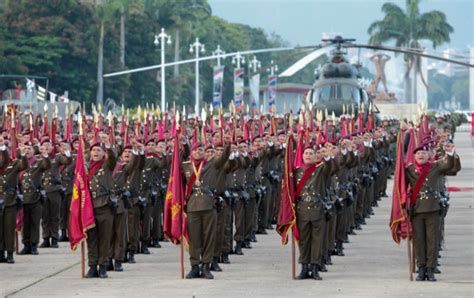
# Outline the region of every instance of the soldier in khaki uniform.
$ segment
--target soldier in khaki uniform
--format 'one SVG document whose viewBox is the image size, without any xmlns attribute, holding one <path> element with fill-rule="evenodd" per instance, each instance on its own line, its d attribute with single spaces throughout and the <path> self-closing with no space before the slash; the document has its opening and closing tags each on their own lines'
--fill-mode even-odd
<svg viewBox="0 0 474 298">
<path fill-rule="evenodd" d="M 21 188 L 24 197 L 23 208 L 24 212 L 23 235 L 23 241 L 24 247 L 20 253 L 21 254 L 28 254 L 37 255 L 38 253 L 37 247 L 39 240 L 40 225 L 42 204 L 41 185 L 41 180 L 43 173 L 51 167 L 51 163 L 47 152 L 43 151 L 40 157 L 35 156 L 35 150 L 31 142 L 26 142 L 23 149 L 28 160 L 29 167 L 25 171 L 20 173 Z"/>
<path fill-rule="evenodd" d="M 43 243 L 39 246 L 42 248 L 52 247 L 53 248 L 58 248 L 60 214 L 60 207 L 64 197 L 65 200 L 65 193 L 62 189 L 60 174 L 60 167 L 69 165 L 72 161 L 69 144 L 62 147 L 60 153 L 56 154 L 56 148 L 53 147 L 53 143 L 47 138 L 42 141 L 40 150 L 46 152 L 50 156 L 51 166 L 48 170 L 44 172 L 42 182 L 43 188 L 46 194 L 45 201 L 43 204 L 42 225 L 43 235 Z"/>
<path fill-rule="evenodd" d="M 79 145 L 79 140 L 77 137 L 72 140 L 72 146 L 71 163 L 68 165 L 63 167 L 61 173 L 61 179 L 62 185 L 65 191 L 65 198 L 61 205 L 61 212 L 60 221 L 61 235 L 59 241 L 69 241 L 68 234 L 69 212 L 72 196 L 74 178 L 78 145 Z M 63 142 L 60 146 L 65 146 Z"/>
<path fill-rule="evenodd" d="M 27 168 L 28 162 L 24 154 L 23 153 L 19 159 L 11 160 L 9 158 L 9 153 L 5 144 L 3 137 L 0 137 L 0 218 L 0 263 L 6 262 L 10 264 L 14 263 L 13 253 L 14 249 L 15 230 L 16 224 L 16 215 L 18 207 L 17 194 L 18 174 Z M 7 256 L 5 259 L 5 250 L 7 252 Z"/>
<path fill-rule="evenodd" d="M 214 158 L 209 161 L 204 161 L 204 147 L 202 143 L 195 143 L 191 149 L 191 156 L 190 161 L 183 162 L 182 169 L 185 179 L 186 193 L 190 195 L 186 199 L 187 222 L 190 242 L 189 246 L 190 260 L 192 268 L 186 278 L 196 278 L 201 276 L 207 279 L 214 278 L 210 271 L 210 264 L 213 258 L 216 232 L 215 233 L 217 216 L 215 205 L 215 191 L 219 188 L 219 184 L 222 183 L 221 179 L 217 179 L 220 175 L 230 154 L 230 148 L 225 148 L 224 153 L 218 158 Z M 201 273 L 199 267 L 199 263 L 202 263 Z"/>
<path fill-rule="evenodd" d="M 437 263 L 438 253 L 438 241 L 441 217 L 440 208 L 440 181 L 448 174 L 454 174 L 460 170 L 460 162 L 455 160 L 460 158 L 455 153 L 454 146 L 451 142 L 445 145 L 446 158 L 434 162 L 430 162 L 430 155 L 428 146 L 425 144 L 415 149 L 415 163 L 408 166 L 406 170 L 406 178 L 412 189 L 412 206 L 409 211 L 413 227 L 415 254 L 418 270 L 417 281 L 429 280 L 430 281 L 437 281 L 433 274 Z"/>
<path fill-rule="evenodd" d="M 103 278 L 107 278 L 106 266 L 109 256 L 110 245 L 114 220 L 113 213 L 113 209 L 116 208 L 117 199 L 111 191 L 115 188 L 112 174 L 116 164 L 116 156 L 109 143 L 104 147 L 101 143 L 97 142 L 90 147 L 90 158 L 88 178 L 94 209 L 95 223 L 95 227 L 87 231 L 88 260 L 89 266 L 89 270 L 86 276 L 88 278 L 98 277 Z M 99 265 L 99 271 L 96 269 Z"/>
<path fill-rule="evenodd" d="M 302 270 L 296 279 L 304 279 L 312 277 L 313 279 L 320 280 L 321 278 L 319 274 L 323 252 L 322 244 L 326 222 L 325 216 L 324 205 L 327 196 L 328 178 L 332 173 L 335 163 L 334 159 L 330 155 L 330 149 L 323 147 L 316 152 L 313 147 L 307 146 L 303 153 L 303 159 L 304 165 L 294 171 L 294 175 L 296 192 L 296 222 L 300 235 L 299 247 L 300 255 L 299 261 L 302 265 Z"/>
</svg>

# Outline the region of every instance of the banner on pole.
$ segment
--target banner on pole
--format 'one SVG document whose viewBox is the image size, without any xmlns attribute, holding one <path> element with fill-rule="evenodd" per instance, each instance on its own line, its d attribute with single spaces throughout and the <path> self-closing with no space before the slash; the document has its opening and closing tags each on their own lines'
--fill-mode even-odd
<svg viewBox="0 0 474 298">
<path fill-rule="evenodd" d="M 276 92 L 277 76 L 276 76 L 272 75 L 274 76 L 269 76 L 268 83 L 268 102 L 269 112 L 274 112 L 276 107 L 275 108 L 276 100 Z"/>
<path fill-rule="evenodd" d="M 216 66 L 215 68 L 214 66 L 213 77 L 213 102 L 212 100 L 213 109 L 217 109 L 221 107 L 222 103 L 223 78 L 224 72 L 224 66 Z"/>
<path fill-rule="evenodd" d="M 55 103 L 56 101 L 57 95 L 54 93 L 53 92 L 49 92 L 50 96 L 50 101 L 51 103 Z"/>
<path fill-rule="evenodd" d="M 236 111 L 240 111 L 242 110 L 242 106 L 244 89 L 244 77 L 243 79 L 244 72 L 243 68 L 239 68 L 234 70 L 234 104 Z"/>
<path fill-rule="evenodd" d="M 39 101 L 45 101 L 46 95 L 46 89 L 40 86 L 38 86 L 37 95 L 38 102 Z"/>
<path fill-rule="evenodd" d="M 251 108 L 252 114 L 254 114 L 258 113 L 259 103 L 259 94 L 260 78 L 260 74 L 256 74 L 251 77 L 249 81 L 250 97 Z"/>
</svg>

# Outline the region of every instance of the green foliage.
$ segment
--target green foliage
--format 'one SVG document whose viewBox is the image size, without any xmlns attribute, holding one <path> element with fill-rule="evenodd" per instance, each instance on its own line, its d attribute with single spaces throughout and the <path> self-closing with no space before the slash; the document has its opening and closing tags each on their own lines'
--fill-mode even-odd
<svg viewBox="0 0 474 298">
<path fill-rule="evenodd" d="M 71 99 L 85 101 L 88 105 L 95 100 L 97 85 L 97 66 L 100 23 L 104 23 L 105 27 L 103 73 L 160 64 L 160 49 L 153 44 L 154 37 L 163 26 L 172 38 L 172 46 L 166 45 L 166 61 L 175 61 L 175 33 L 179 31 L 178 55 L 181 61 L 193 57 L 189 52 L 189 46 L 197 36 L 206 47 L 205 55 L 209 55 L 219 44 L 226 53 L 251 49 L 288 46 L 278 35 L 269 35 L 261 29 L 229 22 L 213 15 L 209 3 L 205 0 L 104 0 L 100 1 L 88 0 L 0 1 L 0 73 L 42 75 L 50 79 L 50 89 L 58 94 L 68 89 Z M 104 99 L 112 98 L 119 104 L 129 106 L 160 101 L 160 84 L 157 70 L 104 79 Z M 194 64 L 181 65 L 179 76 L 175 76 L 171 67 L 166 69 L 167 99 L 170 104 L 194 106 Z M 267 77 L 266 69 L 273 59 L 281 70 L 306 53 L 291 52 L 259 54 L 257 58 L 262 62 L 262 85 Z M 213 60 L 200 63 L 200 80 L 203 101 L 208 102 L 212 101 L 212 67 L 217 63 Z M 224 102 L 225 106 L 233 97 L 233 65 L 228 57 L 223 62 L 225 66 L 224 83 Z M 311 84 L 314 79 L 314 69 L 327 58 L 320 58 L 290 80 L 294 82 Z M 120 18 L 125 17 L 125 66 L 120 63 Z M 252 55 L 245 60 L 252 60 Z"/>
</svg>

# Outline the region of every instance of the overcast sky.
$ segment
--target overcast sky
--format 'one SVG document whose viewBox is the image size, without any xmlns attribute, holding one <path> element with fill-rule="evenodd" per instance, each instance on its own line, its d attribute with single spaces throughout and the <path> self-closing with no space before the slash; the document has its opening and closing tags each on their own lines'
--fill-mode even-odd
<svg viewBox="0 0 474 298">
<path fill-rule="evenodd" d="M 368 41 L 367 28 L 373 21 L 382 19 L 381 5 L 388 1 L 376 0 L 209 0 L 214 14 L 232 22 L 242 23 L 261 28 L 268 32 L 275 32 L 294 45 L 310 45 L 319 43 L 322 32 L 333 32 L 342 33 L 346 37 L 356 38 L 358 42 L 364 43 Z M 451 37 L 451 46 L 465 51 L 467 45 L 474 46 L 474 0 L 423 0 L 420 5 L 421 12 L 433 10 L 439 10 L 445 13 L 448 21 L 454 28 L 454 32 Z M 391 1 L 404 8 L 405 0 Z"/>
</svg>

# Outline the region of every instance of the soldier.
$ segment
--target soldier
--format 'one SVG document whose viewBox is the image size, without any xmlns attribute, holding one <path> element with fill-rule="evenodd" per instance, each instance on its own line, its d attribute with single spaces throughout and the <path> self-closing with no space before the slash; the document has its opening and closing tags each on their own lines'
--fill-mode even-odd
<svg viewBox="0 0 474 298">
<path fill-rule="evenodd" d="M 18 159 L 10 160 L 8 150 L 3 137 L 0 136 L 0 263 L 7 262 L 5 263 L 14 264 L 14 256 L 13 258 L 16 221 L 16 214 L 19 207 L 21 207 L 21 200 L 18 196 L 17 190 L 18 178 L 19 173 L 27 168 L 28 162 L 24 154 L 24 150 L 20 150 L 22 156 Z M 7 256 L 5 259 L 5 250 L 7 252 Z"/>
<path fill-rule="evenodd" d="M 48 170 L 44 172 L 42 179 L 42 187 L 46 194 L 45 200 L 43 204 L 43 215 L 42 219 L 43 239 L 43 243 L 39 246 L 42 248 L 52 247 L 53 248 L 58 248 L 59 232 L 60 209 L 63 199 L 65 200 L 65 192 L 62 187 L 60 177 L 60 167 L 69 165 L 72 162 L 69 144 L 64 143 L 60 150 L 60 153 L 56 154 L 55 142 L 51 142 L 48 137 L 41 142 L 40 150 L 45 152 L 50 156 L 51 166 Z"/>
<path fill-rule="evenodd" d="M 138 241 L 138 235 L 135 234 L 135 230 L 129 228 L 130 226 L 128 212 L 132 205 L 132 189 L 129 182 L 129 178 L 138 164 L 138 152 L 132 149 L 132 144 L 125 144 L 120 155 L 120 162 L 116 164 L 113 174 L 114 184 L 114 191 L 118 198 L 117 206 L 113 211 L 113 220 L 112 235 L 110 249 L 110 256 L 107 270 L 114 270 L 119 272 L 123 271 L 122 262 L 127 261 L 130 263 L 135 263 L 134 256 L 136 252 Z M 130 238 L 130 232 L 134 232 L 133 245 L 131 240 L 127 239 L 127 234 Z M 114 267 L 111 260 L 115 260 L 115 267 Z M 133 210 L 131 217 L 135 215 L 135 210 Z M 138 194 L 134 196 L 138 202 Z M 132 226 L 135 227 L 134 222 Z"/>
<path fill-rule="evenodd" d="M 59 241 L 69 241 L 68 234 L 69 212 L 72 197 L 72 193 L 74 178 L 74 174 L 76 162 L 77 152 L 79 144 L 79 140 L 77 136 L 71 141 L 72 147 L 71 162 L 69 165 L 62 167 L 61 175 L 61 179 L 62 185 L 65 191 L 65 198 L 61 205 L 61 212 L 60 221 L 61 235 Z M 65 146 L 66 139 L 61 144 L 61 146 Z M 65 150 L 66 146 L 62 149 Z"/>
<path fill-rule="evenodd" d="M 440 192 L 444 190 L 440 188 L 440 182 L 448 173 L 454 174 L 460 170 L 460 162 L 455 160 L 459 158 L 455 152 L 453 143 L 447 143 L 444 148 L 447 154 L 446 158 L 434 162 L 430 162 L 429 147 L 425 144 L 414 149 L 415 159 L 415 163 L 408 166 L 406 170 L 406 178 L 412 189 L 411 200 L 412 205 L 408 211 L 412 222 L 414 239 L 415 253 L 418 269 L 417 281 L 435 281 L 434 272 L 437 262 L 439 241 L 438 241 L 441 217 L 440 210 Z"/>
<path fill-rule="evenodd" d="M 95 278 L 93 277 L 107 278 L 106 266 L 108 261 L 114 216 L 113 218 L 113 210 L 117 208 L 118 200 L 115 194 L 110 191 L 114 189 L 114 184 L 112 175 L 116 162 L 115 154 L 110 145 L 106 143 L 105 147 L 99 142 L 95 142 L 90 148 L 90 158 L 88 178 L 94 209 L 95 223 L 95 227 L 87 231 L 88 260 L 89 268 L 86 278 Z M 99 265 L 99 270 L 96 269 Z"/>
<path fill-rule="evenodd" d="M 144 209 L 146 206 L 146 198 L 140 196 L 141 174 L 145 163 L 144 150 L 144 145 L 134 140 L 133 153 L 136 161 L 133 164 L 131 172 L 127 175 L 126 188 L 130 194 L 129 203 L 130 201 L 130 207 L 127 211 L 128 235 L 128 244 L 127 248 L 128 252 L 128 263 L 135 263 L 134 255 L 139 252 L 140 228 L 140 219 Z M 122 160 L 125 164 L 129 163 L 132 152 L 131 148 L 123 149 L 122 156 Z"/>
<path fill-rule="evenodd" d="M 323 256 L 322 245 L 326 222 L 324 204 L 326 200 L 328 184 L 328 179 L 335 165 L 330 152 L 327 148 L 321 146 L 316 153 L 312 146 L 307 146 L 303 152 L 303 159 L 304 165 L 294 171 L 294 176 L 296 189 L 295 196 L 297 201 L 296 206 L 296 222 L 300 235 L 300 240 L 298 244 L 300 253 L 300 259 L 299 261 L 302 265 L 302 270 L 296 279 L 302 279 L 311 278 L 318 280 L 322 279 L 318 272 L 321 268 L 321 261 Z"/>
<path fill-rule="evenodd" d="M 159 194 L 157 202 L 152 207 L 152 217 L 151 240 L 150 247 L 160 248 L 161 246 L 159 242 L 162 237 L 162 224 L 164 205 L 164 199 L 166 195 L 167 185 L 169 178 L 169 169 L 171 162 L 171 157 L 166 151 L 166 143 L 164 139 L 157 140 L 156 151 L 156 155 L 160 162 L 162 166 L 160 170 L 157 174 L 158 178 L 157 190 Z"/>
<path fill-rule="evenodd" d="M 39 235 L 42 204 L 44 200 L 41 190 L 41 180 L 43 173 L 51 167 L 50 157 L 43 146 L 43 150 L 38 158 L 35 155 L 35 150 L 31 142 L 26 142 L 24 145 L 24 152 L 28 161 L 28 168 L 20 174 L 21 189 L 23 193 L 24 202 L 23 203 L 24 216 L 23 231 L 23 241 L 24 247 L 20 252 L 20 254 L 27 254 L 38 255 L 37 247 L 39 240 Z"/>
<path fill-rule="evenodd" d="M 145 164 L 142 172 L 141 185 L 141 196 L 146 198 L 146 207 L 144 208 L 140 240 L 141 240 L 141 253 L 146 254 L 150 254 L 148 247 L 150 240 L 151 231 L 152 213 L 153 208 L 159 203 L 158 201 L 161 196 L 161 183 L 159 174 L 163 165 L 162 160 L 158 158 L 156 151 L 156 142 L 154 138 L 149 138 L 145 143 Z"/>
<path fill-rule="evenodd" d="M 218 159 L 214 158 L 209 161 L 204 161 L 204 147 L 202 143 L 197 142 L 192 147 L 190 161 L 183 162 L 182 167 L 186 183 L 186 200 L 187 223 L 188 227 L 190 244 L 189 246 L 190 260 L 192 268 L 185 278 L 196 278 L 200 276 L 207 279 L 214 279 L 210 271 L 210 264 L 213 258 L 214 247 L 215 243 L 215 233 L 217 216 L 215 206 L 215 190 L 219 188 L 220 179 L 216 179 L 223 169 L 230 154 L 230 149 L 227 145 L 222 155 Z M 202 267 L 200 272 L 199 265 L 202 262 Z"/>
</svg>

